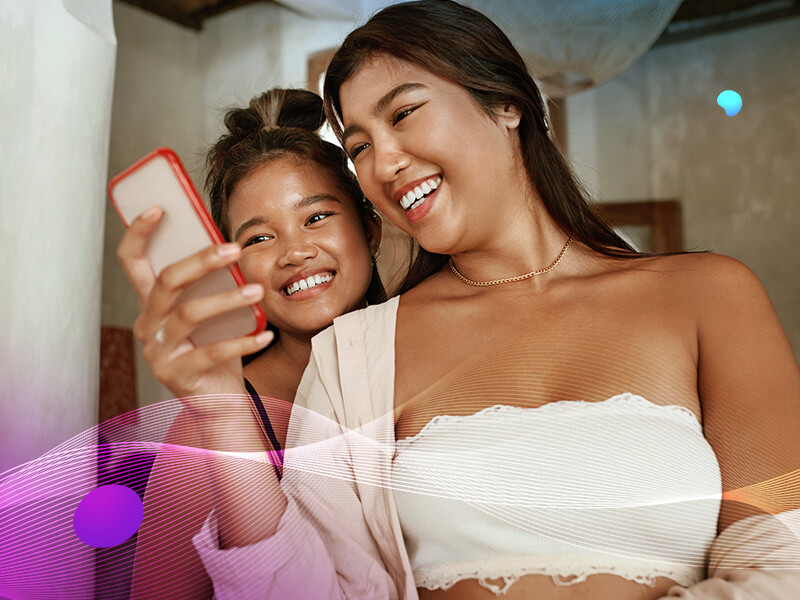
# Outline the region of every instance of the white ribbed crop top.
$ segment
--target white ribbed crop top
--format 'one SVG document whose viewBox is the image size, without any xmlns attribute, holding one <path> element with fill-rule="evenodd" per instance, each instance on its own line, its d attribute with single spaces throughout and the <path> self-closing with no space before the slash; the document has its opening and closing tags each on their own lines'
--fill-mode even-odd
<svg viewBox="0 0 800 600">
<path fill-rule="evenodd" d="M 416 585 L 428 589 L 447 589 L 462 579 L 475 579 L 498 595 L 525 574 L 547 574 L 560 586 L 579 582 L 596 573 L 608 573 L 650 585 L 661 575 L 687 586 L 704 578 L 708 551 L 716 533 L 721 491 L 719 464 L 693 413 L 684 407 L 656 405 L 639 396 L 624 393 L 600 402 L 562 401 L 531 409 L 497 405 L 468 416 L 437 416 L 414 437 L 398 440 L 393 465 L 393 488 Z M 503 585 L 493 585 L 489 580 L 503 579 Z"/>
</svg>

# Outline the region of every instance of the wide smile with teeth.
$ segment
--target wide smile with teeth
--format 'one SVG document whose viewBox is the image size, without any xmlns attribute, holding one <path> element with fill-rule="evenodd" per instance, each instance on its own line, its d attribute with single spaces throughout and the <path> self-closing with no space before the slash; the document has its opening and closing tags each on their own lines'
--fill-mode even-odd
<svg viewBox="0 0 800 600">
<path fill-rule="evenodd" d="M 401 206 L 407 211 L 415 209 L 422 204 L 430 193 L 437 189 L 441 182 L 441 177 L 437 176 L 429 179 L 418 185 L 404 195 L 400 201 Z"/>
<path fill-rule="evenodd" d="M 331 281 L 334 277 L 333 273 L 328 272 L 328 273 L 315 274 L 304 279 L 297 281 L 283 289 L 284 292 L 288 297 L 300 291 L 303 291 Z"/>
</svg>

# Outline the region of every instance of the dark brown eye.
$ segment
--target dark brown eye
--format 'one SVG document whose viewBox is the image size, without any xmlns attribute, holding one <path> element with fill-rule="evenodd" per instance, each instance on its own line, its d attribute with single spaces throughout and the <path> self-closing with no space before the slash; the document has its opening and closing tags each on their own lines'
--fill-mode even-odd
<svg viewBox="0 0 800 600">
<path fill-rule="evenodd" d="M 364 143 L 366 144 L 360 144 L 353 147 L 350 152 L 351 160 L 354 160 L 363 150 L 367 148 L 369 144 Z"/>
<path fill-rule="evenodd" d="M 255 244 L 272 239 L 272 236 L 266 235 L 256 235 L 251 237 L 243 244 L 243 248 Z"/>
<path fill-rule="evenodd" d="M 412 107 L 407 107 L 400 110 L 393 115 L 392 120 L 392 125 L 395 125 L 414 111 L 418 107 L 414 106 Z"/>
<path fill-rule="evenodd" d="M 306 224 L 307 225 L 313 224 L 321 221 L 327 217 L 332 215 L 336 213 L 330 212 L 321 212 L 313 214 L 307 221 Z"/>
</svg>

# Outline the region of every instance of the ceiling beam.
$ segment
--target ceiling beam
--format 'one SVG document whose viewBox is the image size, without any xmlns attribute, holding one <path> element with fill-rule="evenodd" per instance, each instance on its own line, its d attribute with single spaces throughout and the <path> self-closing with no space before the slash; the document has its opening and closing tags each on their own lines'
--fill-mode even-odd
<svg viewBox="0 0 800 600">
<path fill-rule="evenodd" d="M 689 20 L 673 20 L 653 45 L 660 46 L 689 40 L 712 34 L 714 34 L 782 19 L 800 16 L 800 0 L 791 0 L 782 2 L 763 3 L 759 6 L 754 6 L 746 10 L 715 14 L 714 16 Z"/>
<path fill-rule="evenodd" d="M 210 3 L 206 2 L 207 6 L 203 9 L 194 11 L 191 17 L 198 19 L 201 23 L 206 19 L 216 16 L 224 12 L 236 9 L 250 4 L 261 3 L 275 4 L 275 2 L 268 0 L 216 0 L 216 2 Z"/>
<path fill-rule="evenodd" d="M 192 15 L 188 14 L 175 4 L 171 2 L 165 2 L 157 0 L 120 0 L 127 4 L 141 9 L 166 19 L 179 25 L 198 31 L 202 29 L 202 21 Z"/>
<path fill-rule="evenodd" d="M 310 17 L 325 19 L 348 20 L 352 21 L 356 17 L 360 16 L 364 8 L 364 4 L 362 0 L 337 0 L 333 2 L 330 0 L 276 0 L 277 2 L 294 11 Z"/>
<path fill-rule="evenodd" d="M 685 41 L 703 36 L 786 18 L 800 16 L 800 0 L 684 0 L 669 25 L 655 43 L 656 46 Z M 381 8 L 397 2 L 397 0 L 119 0 L 125 3 L 157 15 L 179 25 L 198 31 L 202 29 L 203 21 L 227 11 L 258 2 L 278 3 L 298 13 L 314 18 L 345 20 L 363 20 Z"/>
</svg>

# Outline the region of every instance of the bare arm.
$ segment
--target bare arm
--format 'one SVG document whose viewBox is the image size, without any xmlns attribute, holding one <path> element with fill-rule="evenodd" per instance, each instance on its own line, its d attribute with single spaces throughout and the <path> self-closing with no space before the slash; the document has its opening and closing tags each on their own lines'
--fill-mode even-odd
<svg viewBox="0 0 800 600">
<path fill-rule="evenodd" d="M 719 522 L 720 534 L 712 546 L 708 579 L 689 588 L 673 587 L 665 598 L 682 598 L 686 600 L 781 600 L 800 596 L 800 509 L 800 378 L 800 370 L 765 289 L 749 269 L 734 259 L 714 255 L 701 257 L 702 263 L 690 283 L 696 306 L 699 351 L 698 382 L 706 437 L 716 453 L 721 469 L 723 493 Z"/>
<path fill-rule="evenodd" d="M 243 534 L 253 540 L 268 535 L 268 539 L 244 546 L 222 548 L 215 520 L 209 519 L 194 541 L 204 563 L 213 580 L 217 599 L 277 598 L 338 598 L 382 600 L 398 598 L 401 582 L 390 575 L 381 550 L 365 517 L 375 507 L 362 505 L 362 490 L 358 489 L 354 452 L 371 476 L 388 458 L 378 450 L 384 447 L 363 433 L 350 433 L 342 426 L 340 418 L 344 402 L 341 384 L 350 378 L 363 376 L 345 369 L 337 356 L 336 325 L 315 338 L 314 350 L 297 392 L 287 438 L 288 447 L 281 486 L 286 495 L 285 511 L 272 534 L 266 528 L 257 533 L 245 530 Z M 259 510 L 263 513 L 282 509 L 282 505 L 267 505 L 262 494 L 251 500 L 241 494 L 253 495 L 254 485 L 250 490 L 246 486 L 232 500 L 252 503 L 253 516 L 260 521 Z M 362 402 L 368 399 L 347 395 L 348 402 Z M 238 513 L 246 515 L 247 506 L 241 506 Z M 272 470 L 269 465 L 261 464 L 261 468 Z M 249 468 L 256 470 L 257 465 L 251 462 Z"/>
<path fill-rule="evenodd" d="M 720 463 L 724 493 L 719 525 L 721 531 L 740 519 L 753 514 L 766 513 L 772 514 L 800 507 L 800 371 L 785 334 L 765 290 L 754 274 L 738 261 L 725 257 L 713 256 L 705 268 L 706 284 L 698 288 L 699 387 L 706 437 L 714 449 Z"/>
<path fill-rule="evenodd" d="M 271 466 L 275 460 L 275 456 L 260 426 L 249 407 L 245 407 L 240 411 L 232 409 L 226 417 L 210 420 L 203 416 L 199 416 L 203 447 L 211 451 L 207 459 L 212 486 L 219 533 L 219 545 L 221 549 L 254 544 L 273 535 L 285 510 L 286 500 L 275 471 Z"/>
<path fill-rule="evenodd" d="M 165 598 L 193 600 L 210 599 L 213 595 L 212 584 L 192 543 L 192 538 L 199 530 L 213 506 L 213 498 L 200 436 L 184 410 L 177 416 L 168 433 L 150 472 L 144 502 L 144 519 L 138 534 L 131 599 Z"/>
<path fill-rule="evenodd" d="M 138 296 L 142 311 L 134 326 L 134 333 L 144 346 L 144 355 L 156 375 L 184 404 L 186 411 L 181 427 L 190 428 L 202 448 L 215 451 L 207 455 L 223 547 L 252 543 L 269 536 L 273 532 L 285 504 L 275 473 L 256 462 L 232 458 L 219 452 L 267 453 L 270 449 L 243 384 L 241 357 L 261 349 L 271 341 L 271 331 L 262 336 L 247 336 L 196 347 L 189 338 L 193 329 L 207 318 L 259 301 L 262 294 L 245 296 L 241 289 L 191 301 L 179 302 L 180 294 L 188 285 L 214 270 L 226 267 L 238 258 L 238 252 L 223 255 L 213 246 L 167 267 L 156 277 L 145 252 L 151 234 L 164 212 L 157 212 L 146 218 L 137 218 L 126 232 L 117 250 L 117 255 Z M 157 482 L 167 458 L 164 454 L 154 474 Z"/>
<path fill-rule="evenodd" d="M 296 446 L 312 469 L 290 468 L 290 455 L 281 485 L 269 460 L 270 447 L 243 384 L 240 358 L 266 346 L 271 339 L 250 336 L 195 347 L 187 337 L 199 322 L 221 312 L 257 301 L 261 297 L 244 297 L 239 290 L 179 303 L 180 290 L 206 273 L 235 261 L 238 253 L 219 255 L 213 247 L 169 266 L 156 279 L 145 256 L 146 240 L 158 221 L 158 217 L 133 222 L 117 253 L 139 296 L 143 311 L 133 330 L 145 346 L 145 356 L 158 377 L 183 402 L 187 427 L 198 435 L 210 478 L 209 490 L 215 518 L 207 518 L 192 541 L 214 585 L 214 594 L 219 600 L 257 598 L 396 598 L 398 592 L 364 519 L 363 508 L 352 477 L 347 445 L 333 411 L 329 390 L 322 382 L 312 359 L 297 394 L 305 415 Z M 208 501 L 205 494 L 189 512 L 199 516 Z M 171 474 L 166 467 L 158 466 L 154 481 Z M 331 358 L 336 354 L 332 336 L 324 353 Z M 333 386 L 339 406 L 342 392 Z"/>
</svg>

